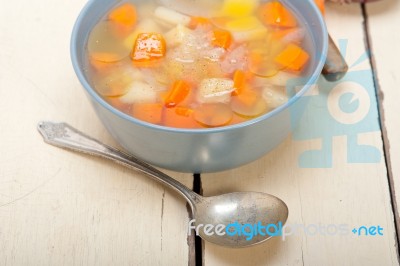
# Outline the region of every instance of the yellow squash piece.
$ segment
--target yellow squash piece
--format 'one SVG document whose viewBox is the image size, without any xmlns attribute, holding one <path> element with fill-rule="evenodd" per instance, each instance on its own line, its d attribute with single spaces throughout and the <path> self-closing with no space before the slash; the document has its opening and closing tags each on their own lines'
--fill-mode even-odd
<svg viewBox="0 0 400 266">
<path fill-rule="evenodd" d="M 259 3 L 259 0 L 225 0 L 224 3 L 223 7 L 222 12 L 224 16 L 237 17 L 244 17 L 252 15 L 257 7 Z"/>
</svg>

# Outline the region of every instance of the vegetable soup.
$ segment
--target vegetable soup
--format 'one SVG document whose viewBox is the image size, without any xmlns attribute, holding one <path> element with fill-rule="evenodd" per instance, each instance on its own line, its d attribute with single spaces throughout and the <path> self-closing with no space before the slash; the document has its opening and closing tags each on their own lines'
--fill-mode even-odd
<svg viewBox="0 0 400 266">
<path fill-rule="evenodd" d="M 93 87 L 110 104 L 121 111 L 143 121 L 163 126 L 188 129 L 218 127 L 237 124 L 262 115 L 287 102 L 288 98 L 285 87 L 287 80 L 307 75 L 309 71 L 310 51 L 310 42 L 307 30 L 294 13 L 280 1 L 238 0 L 210 0 L 184 1 L 150 0 L 148 1 L 123 1 L 107 13 L 95 26 L 92 30 L 87 43 L 87 74 Z"/>
</svg>

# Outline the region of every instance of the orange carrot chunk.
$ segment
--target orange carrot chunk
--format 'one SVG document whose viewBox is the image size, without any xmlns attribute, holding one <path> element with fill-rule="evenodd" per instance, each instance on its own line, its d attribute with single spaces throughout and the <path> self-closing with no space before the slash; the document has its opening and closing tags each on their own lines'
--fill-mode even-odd
<svg viewBox="0 0 400 266">
<path fill-rule="evenodd" d="M 184 81 L 180 80 L 174 83 L 170 91 L 165 100 L 165 106 L 169 108 L 170 108 L 174 107 L 180 103 L 185 100 L 185 98 L 189 95 L 190 91 L 191 88 L 189 84 Z"/>
<path fill-rule="evenodd" d="M 275 26 L 289 28 L 298 26 L 297 25 L 297 21 L 294 15 L 283 5 L 279 2 L 270 2 L 266 3 L 260 7 L 259 15 L 262 22 L 269 26 Z"/>
<path fill-rule="evenodd" d="M 320 10 L 323 15 L 325 14 L 325 0 L 314 0 L 315 3 Z"/>
<path fill-rule="evenodd" d="M 246 75 L 244 71 L 240 70 L 236 70 L 234 74 L 233 81 L 234 79 L 234 89 L 235 89 L 232 93 L 233 96 L 239 95 L 242 91 L 245 85 L 246 81 Z"/>
<path fill-rule="evenodd" d="M 155 103 L 137 103 L 133 105 L 132 109 L 132 113 L 134 117 L 138 119 L 149 123 L 156 124 L 160 124 L 162 121 L 162 113 L 163 107 L 161 104 Z"/>
<path fill-rule="evenodd" d="M 210 26 L 211 24 L 210 20 L 208 18 L 200 17 L 191 17 L 191 20 L 188 26 L 191 29 L 195 29 L 200 26 Z"/>
<path fill-rule="evenodd" d="M 185 107 L 178 107 L 176 108 L 175 109 L 175 113 L 180 116 L 189 117 L 193 114 L 194 111 L 192 109 Z"/>
<path fill-rule="evenodd" d="M 165 126 L 179 128 L 199 128 L 200 126 L 193 118 L 193 110 L 189 108 L 185 107 L 177 107 L 175 108 L 165 108 L 164 110 L 163 119 L 163 123 Z"/>
<path fill-rule="evenodd" d="M 213 33 L 212 43 L 214 46 L 221 47 L 225 49 L 229 48 L 232 43 L 233 38 L 232 37 L 231 33 L 229 31 L 221 30 L 214 30 Z"/>
<path fill-rule="evenodd" d="M 300 71 L 308 61 L 309 57 L 308 53 L 298 46 L 293 44 L 289 44 L 285 50 L 284 50 L 279 54 L 275 57 L 275 62 L 282 66 L 282 67 L 295 71 Z"/>
<path fill-rule="evenodd" d="M 166 44 L 164 39 L 162 35 L 157 33 L 142 33 L 138 35 L 138 36 L 134 45 L 133 49 L 131 53 L 131 59 L 133 60 L 134 64 L 140 67 L 149 67 L 154 66 L 154 63 L 157 62 L 165 56 L 166 52 Z"/>
<path fill-rule="evenodd" d="M 127 114 L 131 114 L 131 105 L 122 102 L 119 97 L 104 97 L 105 101 L 114 107 L 115 108 L 122 112 Z"/>
<path fill-rule="evenodd" d="M 135 25 L 137 21 L 137 14 L 135 6 L 129 3 L 125 3 L 111 11 L 109 15 L 109 20 L 110 20 L 119 24 L 123 26 L 130 27 L 136 26 Z"/>
</svg>

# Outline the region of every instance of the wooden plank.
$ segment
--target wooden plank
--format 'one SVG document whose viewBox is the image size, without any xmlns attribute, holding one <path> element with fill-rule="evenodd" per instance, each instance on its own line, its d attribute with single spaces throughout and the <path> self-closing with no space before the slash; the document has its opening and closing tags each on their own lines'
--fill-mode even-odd
<svg viewBox="0 0 400 266">
<path fill-rule="evenodd" d="M 372 47 L 376 74 L 378 75 L 377 82 L 381 98 L 382 116 L 382 122 L 389 175 L 392 183 L 393 196 L 397 218 L 399 214 L 400 198 L 400 181 L 398 177 L 400 176 L 400 138 L 400 120 L 398 116 L 400 109 L 398 102 L 400 98 L 400 82 L 398 75 L 400 52 L 398 48 L 400 41 L 400 36 L 397 34 L 400 21 L 399 13 L 400 9 L 399 1 L 391 0 L 366 5 L 368 17 L 368 29 Z M 400 221 L 397 219 L 398 229 L 400 228 Z"/>
<path fill-rule="evenodd" d="M 188 265 L 187 225 L 189 220 L 185 201 L 176 194 L 144 176 L 106 161 L 66 151 L 44 144 L 36 129 L 36 123 L 41 120 L 65 121 L 107 143 L 115 144 L 96 117 L 72 69 L 69 56 L 69 39 L 74 21 L 86 1 L 79 0 L 63 2 L 46 0 L 40 1 L 14 1 L 4 2 L 0 11 L 0 89 L 1 93 L 0 104 L 1 143 L 0 166 L 0 265 Z M 193 181 L 191 174 L 169 173 L 190 187 Z"/>
<path fill-rule="evenodd" d="M 205 243 L 204 254 L 204 265 L 398 265 L 395 231 L 385 164 L 383 158 L 379 163 L 359 164 L 349 164 L 347 158 L 347 136 L 337 136 L 333 138 L 333 168 L 300 168 L 298 162 L 299 157 L 304 151 L 321 148 L 321 140 L 295 141 L 290 137 L 275 150 L 261 159 L 244 167 L 221 173 L 202 175 L 203 190 L 205 195 L 214 195 L 226 192 L 239 191 L 263 191 L 278 196 L 288 204 L 289 210 L 288 224 L 317 225 L 324 226 L 346 224 L 351 231 L 354 227 L 378 225 L 384 228 L 384 236 L 360 236 L 350 233 L 342 236 L 314 235 L 306 234 L 302 230 L 283 241 L 278 237 L 264 244 L 246 249 L 232 250 Z M 365 50 L 362 13 L 359 5 L 339 6 L 329 5 L 327 12 L 328 29 L 334 39 L 348 39 L 347 58 L 350 64 L 354 63 Z M 359 134 L 358 142 L 376 147 L 382 154 L 382 140 L 379 130 L 374 132 Z M 364 78 L 371 83 L 372 77 L 368 60 L 351 69 L 351 71 L 367 69 Z M 376 97 L 371 99 L 371 108 L 377 108 Z M 378 129 L 378 118 L 370 122 Z M 313 129 L 319 129 L 318 121 L 314 121 Z M 333 124 L 332 130 L 340 126 Z"/>
</svg>

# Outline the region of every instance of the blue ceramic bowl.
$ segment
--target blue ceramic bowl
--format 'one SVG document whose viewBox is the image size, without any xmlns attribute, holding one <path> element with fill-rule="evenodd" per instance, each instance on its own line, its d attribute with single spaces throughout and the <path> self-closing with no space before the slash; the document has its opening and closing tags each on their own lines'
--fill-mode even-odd
<svg viewBox="0 0 400 266">
<path fill-rule="evenodd" d="M 312 70 L 302 89 L 285 104 L 267 114 L 247 122 L 231 126 L 209 129 L 181 129 L 171 128 L 150 124 L 136 119 L 115 109 L 99 96 L 90 84 L 84 70 L 86 41 L 91 30 L 98 20 L 120 0 L 90 0 L 82 11 L 77 20 L 72 34 L 71 47 L 71 56 L 74 69 L 88 96 L 98 116 L 112 136 L 128 151 L 134 155 L 154 165 L 175 171 L 196 173 L 213 172 L 234 168 L 258 159 L 270 151 L 285 139 L 299 119 L 298 115 L 290 115 L 301 110 L 298 100 L 319 77 L 326 58 L 327 44 L 327 33 L 323 19 L 314 4 L 312 0 L 281 0 L 296 12 L 303 21 L 311 34 L 311 41 L 313 46 L 311 68 Z"/>
</svg>

